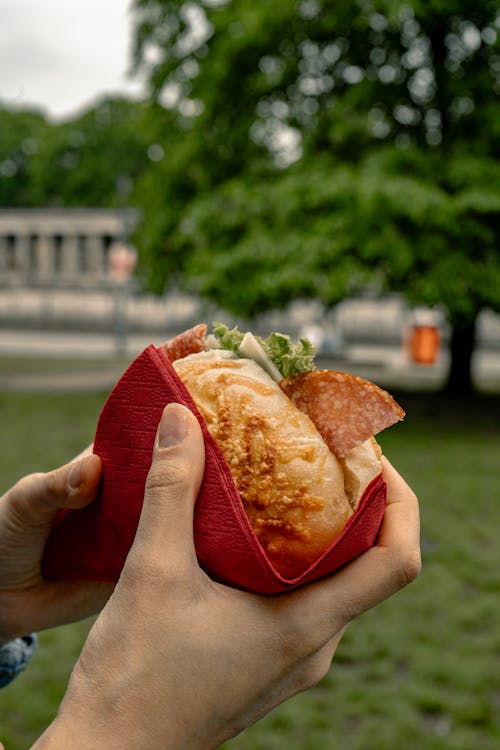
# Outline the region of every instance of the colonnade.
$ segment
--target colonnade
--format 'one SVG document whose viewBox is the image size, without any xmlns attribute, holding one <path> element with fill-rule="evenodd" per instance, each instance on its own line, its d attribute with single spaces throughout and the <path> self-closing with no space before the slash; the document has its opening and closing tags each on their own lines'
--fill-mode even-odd
<svg viewBox="0 0 500 750">
<path fill-rule="evenodd" d="M 123 212 L 91 209 L 18 209 L 10 211 L 3 208 L 0 212 L 0 282 L 36 284 L 64 283 L 93 284 L 109 279 L 109 248 L 124 237 L 126 220 Z"/>
</svg>

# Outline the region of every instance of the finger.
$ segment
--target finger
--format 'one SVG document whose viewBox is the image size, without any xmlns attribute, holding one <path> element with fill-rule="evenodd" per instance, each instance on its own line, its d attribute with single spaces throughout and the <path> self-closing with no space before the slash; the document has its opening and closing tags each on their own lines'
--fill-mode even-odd
<svg viewBox="0 0 500 750">
<path fill-rule="evenodd" d="M 79 508 L 85 506 L 94 499 L 98 491 L 102 472 L 102 464 L 101 459 L 97 455 L 89 453 L 71 463 L 68 468 L 67 479 L 70 491 L 65 500 L 64 508 Z"/>
<path fill-rule="evenodd" d="M 74 457 L 73 461 L 77 460 L 93 453 L 93 443 L 91 443 L 78 454 Z"/>
<path fill-rule="evenodd" d="M 91 454 L 78 459 L 50 472 L 32 474 L 20 480 L 7 494 L 8 502 L 13 511 L 24 521 L 32 525 L 44 524 L 52 520 L 59 509 L 66 508 L 74 509 L 83 507 L 91 502 L 96 497 L 101 477 L 102 467 L 101 461 L 98 456 Z"/>
<path fill-rule="evenodd" d="M 11 614 L 12 626 L 11 638 L 19 636 L 25 632 L 37 631 L 66 624 L 84 619 L 99 612 L 105 605 L 113 591 L 115 585 L 110 582 L 99 581 L 87 582 L 66 581 L 62 582 L 46 582 L 30 589 L 29 597 L 24 590 L 9 592 L 9 600 L 5 604 L 4 616 L 7 620 L 7 627 L 9 627 L 9 611 Z M 22 631 L 20 633 L 19 620 L 23 620 Z M 16 616 L 16 611 L 23 612 L 21 617 Z M 16 608 L 16 598 L 18 603 Z"/>
<path fill-rule="evenodd" d="M 147 478 L 143 508 L 132 552 L 136 559 L 139 555 L 144 563 L 178 565 L 182 562 L 192 564 L 196 559 L 193 537 L 193 510 L 203 476 L 205 452 L 202 432 L 198 421 L 189 409 L 179 404 L 169 404 L 164 410 L 156 436 L 151 467 Z"/>
<path fill-rule="evenodd" d="M 415 579 L 420 570 L 420 525 L 418 501 L 413 491 L 385 457 L 383 463 L 383 473 L 387 486 L 387 505 L 376 545 L 343 569 L 332 581 L 338 596 L 351 603 L 352 616 L 356 616 L 394 593 Z"/>
<path fill-rule="evenodd" d="M 300 611 L 305 630 L 314 633 L 315 637 L 327 639 L 353 619 L 390 596 L 416 578 L 421 566 L 419 535 L 419 510 L 416 496 L 386 458 L 383 463 L 383 471 L 387 486 L 387 505 L 376 545 L 332 576 L 295 592 L 295 600 L 291 599 L 291 606 Z"/>
<path fill-rule="evenodd" d="M 377 543 L 379 547 L 389 545 L 393 547 L 397 545 L 399 534 L 405 534 L 399 540 L 400 547 L 408 549 L 415 549 L 420 547 L 420 530 L 418 500 L 412 490 L 384 455 L 382 461 L 383 476 L 387 487 L 387 493 L 386 510 L 382 526 L 379 533 Z M 391 522 L 395 515 L 397 523 Z M 402 522 L 406 517 L 406 523 Z"/>
<path fill-rule="evenodd" d="M 46 604 L 42 609 L 42 615 L 50 612 L 51 622 L 44 627 L 51 627 L 84 619 L 101 611 L 114 590 L 115 584 L 107 581 L 90 581 L 86 582 L 74 581 L 59 581 L 44 584 Z"/>
</svg>

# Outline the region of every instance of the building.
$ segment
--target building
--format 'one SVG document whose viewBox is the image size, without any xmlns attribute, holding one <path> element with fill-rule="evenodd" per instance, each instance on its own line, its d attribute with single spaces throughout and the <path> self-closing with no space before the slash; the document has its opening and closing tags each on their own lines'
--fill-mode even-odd
<svg viewBox="0 0 500 750">
<path fill-rule="evenodd" d="M 131 209 L 121 210 L 82 208 L 23 208 L 19 209 L 0 209 L 0 286 L 55 287 L 75 286 L 82 287 L 97 287 L 109 285 L 111 281 L 109 262 L 110 248 L 127 237 L 136 220 L 135 212 Z"/>
<path fill-rule="evenodd" d="M 146 293 L 136 279 L 125 285 L 124 269 L 129 274 L 131 249 L 125 254 L 123 244 L 137 221 L 137 212 L 132 209 L 120 210 L 85 208 L 25 208 L 19 209 L 0 209 L 0 331 L 39 330 L 43 331 L 116 332 L 127 329 L 131 332 L 158 332 L 166 338 L 166 331 L 174 333 L 189 327 L 201 319 L 200 300 L 173 288 L 161 297 Z"/>
</svg>

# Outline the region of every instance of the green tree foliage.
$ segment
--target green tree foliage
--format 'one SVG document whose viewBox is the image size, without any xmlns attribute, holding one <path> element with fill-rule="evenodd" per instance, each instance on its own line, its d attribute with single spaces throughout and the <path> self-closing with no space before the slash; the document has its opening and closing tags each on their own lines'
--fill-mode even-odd
<svg viewBox="0 0 500 750">
<path fill-rule="evenodd" d="M 445 303 L 453 329 L 450 389 L 470 388 L 470 366 L 476 318 L 484 306 L 500 309 L 500 259 L 497 245 L 500 201 L 498 92 L 500 11 L 493 0 L 414 0 L 405 3 L 394 0 L 307 0 L 286 3 L 246 0 L 135 0 L 136 66 L 150 81 L 158 123 L 164 122 L 167 160 L 144 180 L 145 212 L 151 219 L 145 246 L 157 288 L 175 270 L 184 271 L 196 288 L 231 309 L 246 315 L 284 304 L 296 295 L 311 295 L 333 305 L 346 294 L 370 282 L 382 289 L 400 290 L 419 303 Z"/>
<path fill-rule="evenodd" d="M 151 142 L 146 125 L 146 106 L 122 99 L 104 99 L 80 116 L 60 124 L 49 123 L 40 113 L 0 110 L 0 203 L 3 207 L 60 205 L 69 206 L 112 206 L 123 200 L 129 186 L 151 163 L 148 153 Z"/>
<path fill-rule="evenodd" d="M 472 292 L 477 289 L 485 305 L 496 306 L 500 268 L 496 258 L 495 244 L 500 206 L 500 183 L 493 188 L 488 173 L 484 171 L 483 188 L 464 186 L 451 193 L 415 174 L 420 153 L 388 148 L 369 155 L 357 165 L 338 164 L 320 157 L 294 165 L 278 180 L 247 184 L 235 178 L 210 194 L 192 202 L 179 231 L 178 247 L 191 255 L 187 271 L 202 293 L 222 301 L 234 311 L 255 315 L 261 310 L 303 295 L 314 295 L 330 306 L 338 302 L 348 293 L 358 292 L 370 282 L 382 290 L 393 289 L 406 292 L 413 303 L 444 304 L 454 313 L 466 316 L 473 314 L 478 303 Z M 486 167 L 480 160 L 463 158 L 459 166 L 472 169 Z M 404 174 L 402 158 L 409 172 Z M 238 286 L 244 279 L 244 290 Z"/>
<path fill-rule="evenodd" d="M 33 163 L 40 148 L 49 134 L 50 126 L 42 115 L 36 112 L 15 112 L 0 108 L 0 206 L 7 207 L 33 205 Z"/>
</svg>

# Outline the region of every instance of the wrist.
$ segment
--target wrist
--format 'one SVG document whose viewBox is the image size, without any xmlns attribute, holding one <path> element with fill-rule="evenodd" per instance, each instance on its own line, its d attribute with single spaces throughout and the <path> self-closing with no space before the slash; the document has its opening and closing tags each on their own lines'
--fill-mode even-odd
<svg viewBox="0 0 500 750">
<path fill-rule="evenodd" d="M 178 742 L 176 734 L 167 740 L 156 743 L 150 736 L 154 731 L 154 727 L 136 726 L 132 732 L 127 721 L 122 718 L 118 723 L 97 719 L 95 715 L 91 716 L 88 720 L 84 720 L 77 715 L 69 715 L 63 716 L 57 716 L 30 750 L 66 750 L 70 747 L 75 750 L 135 750 L 139 747 L 146 747 L 150 750 L 188 750 L 184 737 L 180 737 Z M 194 746 L 190 744 L 189 750 L 207 750 L 207 745 Z"/>
<path fill-rule="evenodd" d="M 77 670 L 73 673 L 66 693 L 55 718 L 30 750 L 66 750 L 70 747 L 74 750 L 135 750 L 139 747 L 146 747 L 151 750 L 208 750 L 206 745 L 201 746 L 187 745 L 181 729 L 173 719 L 167 737 L 162 732 L 161 737 L 157 736 L 155 716 L 150 716 L 150 721 L 143 721 L 144 713 L 139 717 L 134 710 L 130 711 L 128 707 L 132 696 L 126 690 L 122 701 L 111 688 L 108 692 L 95 684 L 93 692 Z M 162 718 L 163 730 L 165 729 L 165 714 Z M 140 694 L 139 686 L 136 692 Z"/>
</svg>

